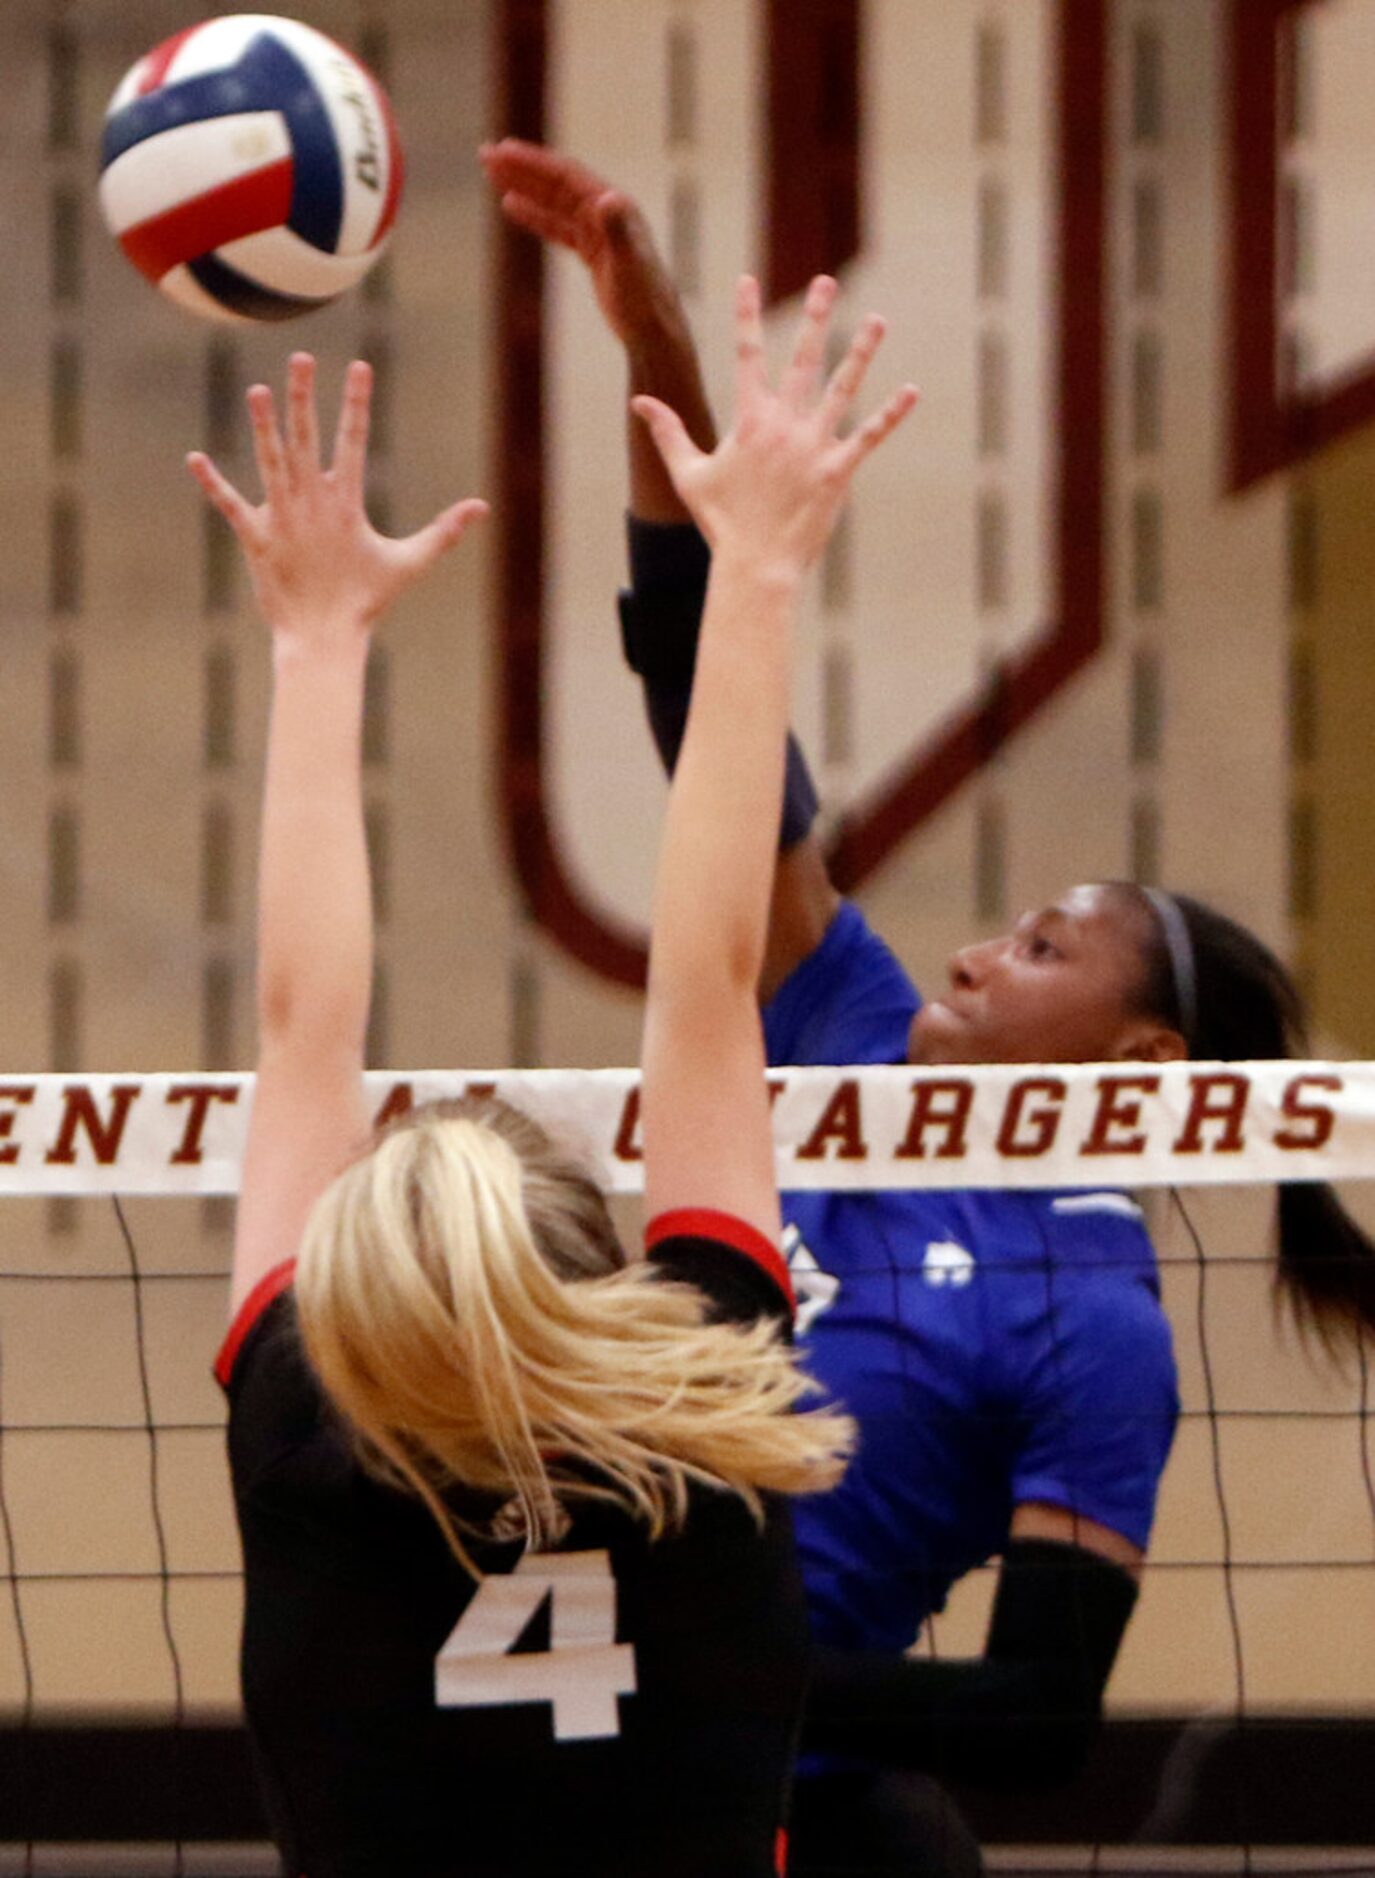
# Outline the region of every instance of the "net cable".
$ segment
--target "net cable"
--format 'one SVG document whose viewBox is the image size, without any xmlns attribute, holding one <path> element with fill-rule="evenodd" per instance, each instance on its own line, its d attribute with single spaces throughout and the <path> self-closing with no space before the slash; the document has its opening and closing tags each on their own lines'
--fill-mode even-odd
<svg viewBox="0 0 1375 1878">
<path fill-rule="evenodd" d="M 172 1673 L 174 1695 L 173 1718 L 173 1818 L 178 1822 L 173 1853 L 173 1878 L 185 1878 L 184 1838 L 179 1824 L 183 1816 L 184 1770 L 181 1750 L 185 1717 L 184 1673 L 171 1613 L 172 1575 L 164 1514 L 157 1427 L 153 1402 L 143 1290 L 143 1276 L 137 1248 L 119 1195 L 110 1196 L 128 1261 L 132 1288 L 137 1366 L 149 1446 L 149 1497 L 158 1561 L 160 1619 Z"/>
<path fill-rule="evenodd" d="M 1248 1708 L 1243 1640 L 1234 1574 L 1234 1551 L 1230 1510 L 1225 1486 L 1217 1392 L 1207 1328 L 1207 1298 L 1208 1264 L 1201 1236 L 1178 1189 L 1170 1189 L 1170 1199 L 1194 1246 L 1197 1268 L 1196 1317 L 1210 1444 L 1211 1468 L 1220 1521 L 1222 1579 L 1233 1659 L 1236 1697 L 1234 1714 L 1242 1776 L 1236 1787 L 1237 1818 L 1244 1874 L 1254 1870 L 1250 1836 L 1245 1829 L 1245 1809 Z"/>
<path fill-rule="evenodd" d="M 4 1412 L 5 1358 L 4 1341 L 0 1338 L 0 1529 L 4 1537 L 10 1604 L 15 1627 L 21 1678 L 22 1700 L 18 1724 L 19 1738 L 18 1766 L 20 1781 L 28 1788 L 32 1778 L 31 1745 L 35 1703 L 35 1681 L 32 1655 L 23 1609 L 14 1524 L 8 1499 L 5 1465 L 5 1443 L 8 1427 Z M 23 1845 L 23 1878 L 34 1878 L 35 1842 L 29 1837 Z"/>
</svg>

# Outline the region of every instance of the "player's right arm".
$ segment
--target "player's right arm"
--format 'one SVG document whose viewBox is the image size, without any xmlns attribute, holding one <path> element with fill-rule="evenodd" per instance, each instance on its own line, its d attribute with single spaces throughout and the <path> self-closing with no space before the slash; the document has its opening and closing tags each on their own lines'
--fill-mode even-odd
<svg viewBox="0 0 1375 1878">
<path fill-rule="evenodd" d="M 364 492 L 371 372 L 355 361 L 346 379 L 333 461 L 327 469 L 320 458 L 312 358 L 296 353 L 290 363 L 285 436 L 279 429 L 270 390 L 259 384 L 248 395 L 263 502 L 254 507 L 198 452 L 187 460 L 204 493 L 231 525 L 243 549 L 258 603 L 272 636 L 273 676 L 258 875 L 257 989 L 259 1040 L 256 1085 L 237 1210 L 231 1309 L 234 1314 L 269 1274 L 293 1257 L 315 1199 L 367 1136 L 361 1071 L 372 974 L 372 917 L 361 799 L 360 744 L 364 675 L 372 627 L 394 599 L 453 545 L 486 505 L 460 502 L 407 540 L 388 540 L 372 530 L 364 510 Z"/>
<path fill-rule="evenodd" d="M 656 247 L 647 219 L 632 199 L 575 158 L 515 139 L 484 146 L 480 157 L 507 216 L 519 226 L 578 255 L 585 265 L 606 324 L 625 350 L 630 394 L 652 396 L 677 413 L 692 443 L 709 452 L 717 439 L 691 329 L 668 268 Z M 710 552 L 643 425 L 631 417 L 628 431 L 629 521 L 632 586 L 621 602 L 627 657 L 644 682 L 651 728 L 664 765 L 672 774 L 683 739 L 710 565 Z M 822 941 L 839 902 L 812 826 L 817 801 L 802 753 L 783 726 L 788 752 L 773 892 L 758 991 L 764 1002 Z"/>
<path fill-rule="evenodd" d="M 1104 1692 L 1139 1591 L 1131 1572 L 1088 1545 L 1067 1540 L 1015 1536 L 1006 1543 L 984 1653 L 976 1658 L 935 1658 L 869 1650 L 820 1648 L 809 1695 L 803 1747 L 931 1773 L 948 1780 L 1001 1788 L 1040 1787 L 1070 1779 L 1083 1762 L 1100 1724 Z"/>
<path fill-rule="evenodd" d="M 821 1650 L 809 1703 L 807 1745 L 983 1784 L 1042 1785 L 1069 1778 L 1084 1759 L 1100 1724 L 1105 1690 L 1135 1606 L 1160 1483 L 1178 1421 L 1178 1386 L 1169 1321 L 1161 1307 L 1145 1228 L 1108 1205 L 1094 1212 L 1092 1196 L 1080 1196 L 1090 1210 L 1061 1213 L 1048 1202 L 1041 1228 L 1057 1276 L 1052 1351 L 1028 1357 L 1016 1387 L 1018 1439 L 1008 1461 L 1013 1511 L 983 1655 L 967 1660 Z"/>
<path fill-rule="evenodd" d="M 671 409 L 650 397 L 636 399 L 676 489 L 713 551 L 690 716 L 671 792 L 654 898 L 642 1086 L 647 1212 L 652 1217 L 705 1206 L 730 1215 L 777 1242 L 780 1226 L 757 987 L 765 953 L 771 868 L 781 799 L 795 619 L 804 575 L 824 547 L 858 464 L 911 409 L 916 393 L 907 386 L 847 439 L 837 434 L 882 336 L 882 321 L 866 320 L 828 386 L 821 384 L 834 281 L 812 282 L 797 348 L 776 392 L 767 384 L 758 282 L 742 280 L 737 297 L 737 409 L 735 427 L 714 452 L 703 452 Z"/>
</svg>

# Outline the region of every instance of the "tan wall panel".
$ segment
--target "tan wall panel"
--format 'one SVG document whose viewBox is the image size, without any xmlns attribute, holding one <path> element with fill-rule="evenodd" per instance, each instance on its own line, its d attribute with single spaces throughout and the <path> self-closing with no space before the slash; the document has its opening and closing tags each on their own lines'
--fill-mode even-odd
<svg viewBox="0 0 1375 1878">
<path fill-rule="evenodd" d="M 1159 1709 L 1176 1713 L 1182 1699 L 1186 1712 L 1232 1711 L 1237 1701 L 1234 1649 L 1222 1575 L 1215 1567 L 1173 1569 L 1147 1581 L 1127 1635 L 1111 1686 L 1112 1704 L 1137 1711 Z"/>
<path fill-rule="evenodd" d="M 45 1715 L 74 1717 L 83 1712 L 145 1720 L 170 1719 L 174 1707 L 174 1683 L 171 1659 L 162 1626 L 161 1587 L 154 1579 L 128 1582 L 57 1582 L 24 1584 L 20 1595 L 32 1666 L 36 1709 Z"/>
</svg>

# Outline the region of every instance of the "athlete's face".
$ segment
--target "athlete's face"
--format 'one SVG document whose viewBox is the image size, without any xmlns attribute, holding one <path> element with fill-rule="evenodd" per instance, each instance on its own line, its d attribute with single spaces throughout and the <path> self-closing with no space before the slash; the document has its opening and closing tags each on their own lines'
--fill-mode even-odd
<svg viewBox="0 0 1375 1878">
<path fill-rule="evenodd" d="M 1148 918 L 1125 896 L 1105 886 L 1079 886 L 1039 912 L 1026 914 L 1008 935 L 961 949 L 950 959 L 948 988 L 918 1011 L 909 1036 L 909 1060 L 924 1064 L 1162 1060 L 1188 1054 L 1178 1033 L 1141 1009 Z"/>
</svg>

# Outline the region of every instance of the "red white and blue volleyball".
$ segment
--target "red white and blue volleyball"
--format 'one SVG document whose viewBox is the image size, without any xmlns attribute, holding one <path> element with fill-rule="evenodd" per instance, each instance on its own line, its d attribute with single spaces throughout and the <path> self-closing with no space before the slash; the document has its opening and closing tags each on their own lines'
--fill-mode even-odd
<svg viewBox="0 0 1375 1878">
<path fill-rule="evenodd" d="M 153 49 L 127 72 L 108 107 L 102 143 L 100 197 L 105 220 L 130 262 L 176 304 L 203 317 L 226 320 L 282 320 L 317 309 L 357 283 L 378 259 L 393 225 L 403 182 L 403 160 L 386 94 L 364 65 L 321 32 L 295 20 L 260 14 L 222 16 L 185 29 Z"/>
</svg>

